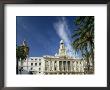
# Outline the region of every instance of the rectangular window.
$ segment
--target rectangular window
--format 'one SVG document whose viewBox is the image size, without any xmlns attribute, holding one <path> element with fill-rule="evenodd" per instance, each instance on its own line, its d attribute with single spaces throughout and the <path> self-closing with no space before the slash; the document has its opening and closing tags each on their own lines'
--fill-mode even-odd
<svg viewBox="0 0 110 90">
<path fill-rule="evenodd" d="M 42 68 L 39 68 L 39 72 L 41 69 Z"/>
<path fill-rule="evenodd" d="M 41 65 L 41 63 L 38 64 Z"/>
<path fill-rule="evenodd" d="M 35 66 L 37 66 L 37 63 L 35 63 Z"/>
<path fill-rule="evenodd" d="M 31 66 L 33 66 L 33 63 L 31 63 Z"/>
<path fill-rule="evenodd" d="M 31 70 L 33 69 L 32 67 Z"/>
</svg>

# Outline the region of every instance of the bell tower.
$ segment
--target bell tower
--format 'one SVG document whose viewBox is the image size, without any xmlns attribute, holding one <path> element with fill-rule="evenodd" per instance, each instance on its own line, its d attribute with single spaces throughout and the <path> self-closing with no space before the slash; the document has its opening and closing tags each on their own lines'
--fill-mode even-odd
<svg viewBox="0 0 110 90">
<path fill-rule="evenodd" d="M 60 42 L 59 55 L 60 56 L 66 56 L 66 50 L 64 45 L 64 41 L 62 39 Z"/>
</svg>

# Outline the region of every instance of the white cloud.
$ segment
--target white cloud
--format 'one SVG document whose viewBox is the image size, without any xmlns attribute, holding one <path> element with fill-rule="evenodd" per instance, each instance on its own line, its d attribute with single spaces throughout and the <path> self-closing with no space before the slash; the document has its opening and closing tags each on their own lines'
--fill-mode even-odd
<svg viewBox="0 0 110 90">
<path fill-rule="evenodd" d="M 70 56 L 76 57 L 75 56 L 74 51 L 71 45 L 71 42 L 69 38 L 70 34 L 70 30 L 69 30 L 67 22 L 65 17 L 61 17 L 58 21 L 59 22 L 54 23 L 54 27 L 56 31 L 56 32 L 61 39 L 64 40 L 65 45 L 67 50 L 67 54 Z"/>
</svg>

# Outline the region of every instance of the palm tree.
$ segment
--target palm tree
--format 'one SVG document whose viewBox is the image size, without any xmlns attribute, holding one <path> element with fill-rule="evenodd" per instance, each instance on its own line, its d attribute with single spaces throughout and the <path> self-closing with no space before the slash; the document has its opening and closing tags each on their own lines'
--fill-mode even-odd
<svg viewBox="0 0 110 90">
<path fill-rule="evenodd" d="M 74 22 L 77 27 L 77 28 L 72 36 L 73 40 L 74 39 L 72 43 L 72 45 L 76 52 L 80 52 L 81 53 L 83 58 L 87 60 L 88 73 L 90 68 L 89 67 L 90 65 L 89 60 L 92 59 L 93 65 L 94 68 L 94 17 L 92 16 L 80 16 L 76 18 Z"/>
<path fill-rule="evenodd" d="M 24 61 L 27 57 L 29 53 L 29 48 L 26 44 L 22 44 L 24 45 L 18 46 L 16 48 L 16 54 L 17 66 L 17 75 L 18 73 L 18 61 L 22 62 L 21 63 L 21 68 L 22 70 L 23 63 Z M 21 72 L 20 71 L 20 73 L 21 73 Z"/>
<path fill-rule="evenodd" d="M 16 74 L 18 74 L 18 62 L 20 59 L 21 54 L 20 56 L 21 53 L 20 52 L 20 47 L 18 46 L 16 46 Z"/>
</svg>

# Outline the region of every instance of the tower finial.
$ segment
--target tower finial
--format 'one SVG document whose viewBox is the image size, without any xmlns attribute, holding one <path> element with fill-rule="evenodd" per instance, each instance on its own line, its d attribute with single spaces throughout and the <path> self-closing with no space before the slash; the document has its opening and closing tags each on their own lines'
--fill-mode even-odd
<svg viewBox="0 0 110 90">
<path fill-rule="evenodd" d="M 60 44 L 63 44 L 65 42 L 62 40 L 61 39 Z"/>
<path fill-rule="evenodd" d="M 22 45 L 24 46 L 28 45 L 26 43 L 26 40 L 24 38 Z"/>
</svg>

